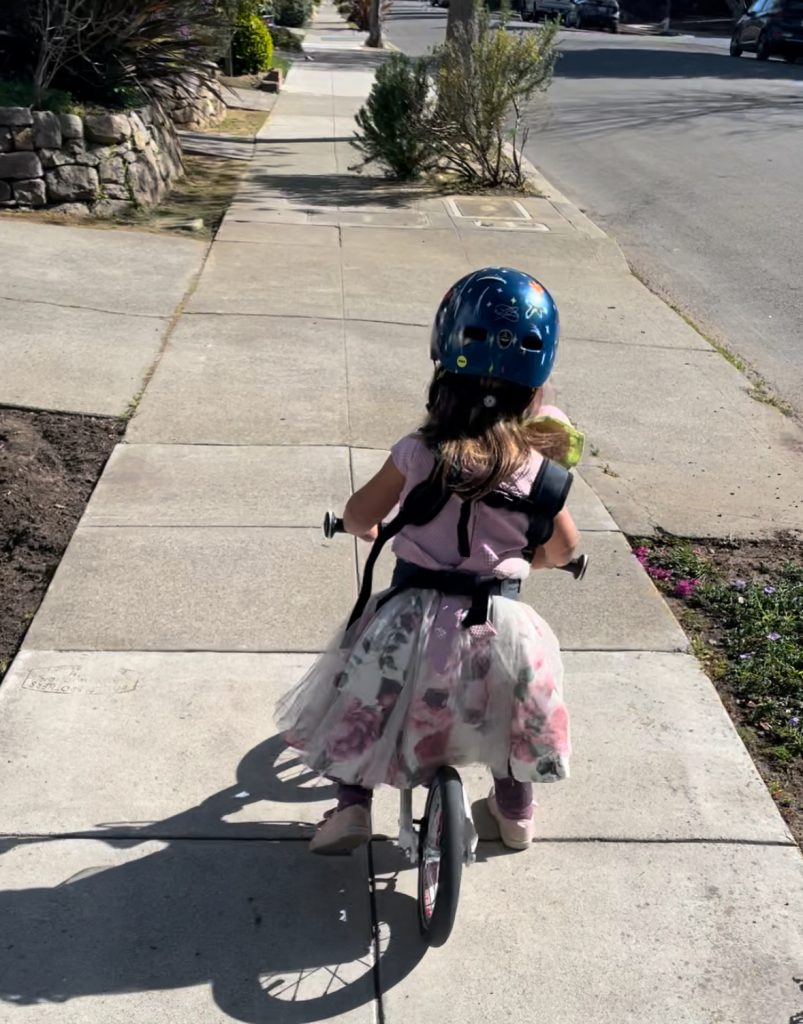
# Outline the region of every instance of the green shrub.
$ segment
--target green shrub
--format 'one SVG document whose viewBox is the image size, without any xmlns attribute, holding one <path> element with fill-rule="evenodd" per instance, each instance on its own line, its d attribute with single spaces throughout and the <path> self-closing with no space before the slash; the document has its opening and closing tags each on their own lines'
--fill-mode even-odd
<svg viewBox="0 0 803 1024">
<path fill-rule="evenodd" d="M 276 0 L 274 7 L 274 20 L 277 25 L 293 28 L 303 26 L 308 19 L 311 12 L 310 0 Z"/>
<path fill-rule="evenodd" d="M 272 37 L 275 48 L 289 52 L 300 52 L 302 49 L 302 37 L 296 33 L 282 26 L 273 25 L 270 29 L 270 33 Z"/>
<path fill-rule="evenodd" d="M 432 151 L 430 130 L 431 110 L 426 58 L 413 59 L 401 53 L 392 53 L 377 71 L 373 86 L 366 102 L 356 116 L 359 130 L 353 144 L 363 155 L 366 163 L 378 161 L 396 178 L 409 179 L 418 177 L 432 159 Z"/>
<path fill-rule="evenodd" d="M 219 56 L 221 41 L 230 35 L 231 13 L 224 3 L 189 0 L 151 0 L 146 4 L 123 0 L 86 0 L 48 3 L 25 0 L 0 0 L 0 64 L 4 77 L 33 82 L 35 102 L 40 103 L 51 88 L 72 93 L 78 101 L 122 106 L 134 95 L 141 97 L 143 92 L 156 98 L 190 73 L 207 80 L 211 63 Z"/>
<path fill-rule="evenodd" d="M 236 30 L 232 41 L 232 51 L 235 74 L 250 74 L 265 71 L 271 67 L 273 50 L 273 40 L 266 26 L 258 16 L 251 14 L 246 14 L 239 17 Z"/>
<path fill-rule="evenodd" d="M 34 106 L 34 91 L 32 83 L 28 83 L 16 81 L 0 81 L 0 106 Z M 39 109 L 60 113 L 78 112 L 79 106 L 70 93 L 56 89 L 47 89 L 40 98 L 38 105 Z"/>
</svg>

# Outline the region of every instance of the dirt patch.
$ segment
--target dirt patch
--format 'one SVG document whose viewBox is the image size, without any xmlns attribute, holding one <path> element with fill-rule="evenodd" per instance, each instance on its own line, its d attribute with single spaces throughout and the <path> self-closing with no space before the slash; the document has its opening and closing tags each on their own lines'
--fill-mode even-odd
<svg viewBox="0 0 803 1024">
<path fill-rule="evenodd" d="M 220 82 L 224 85 L 234 89 L 256 89 L 264 75 L 256 74 L 246 74 L 242 75 L 236 76 L 221 75 Z"/>
<path fill-rule="evenodd" d="M 185 172 L 159 206 L 132 210 L 114 217 L 78 216 L 45 210 L 12 210 L 0 212 L 0 223 L 4 217 L 41 223 L 62 224 L 105 230 L 152 231 L 178 233 L 186 232 L 192 237 L 207 239 L 213 237 L 233 199 L 248 165 L 247 161 L 226 158 L 184 154 Z"/>
<path fill-rule="evenodd" d="M 269 111 L 241 109 L 231 107 L 222 122 L 213 128 L 203 129 L 204 133 L 212 135 L 234 135 L 253 138 L 263 125 L 269 115 Z"/>
<path fill-rule="evenodd" d="M 110 418 L 15 410 L 0 407 L 0 599 L 0 679 L 9 666 L 37 609 L 109 455 L 124 430 L 125 422 Z"/>
<path fill-rule="evenodd" d="M 134 214 L 130 223 L 151 230 L 175 230 L 177 223 L 187 223 L 197 220 L 203 221 L 203 228 L 192 232 L 194 237 L 212 237 L 217 230 L 232 200 L 249 165 L 241 160 L 184 154 L 185 174 L 178 182 L 160 206 Z"/>
<path fill-rule="evenodd" d="M 796 840 L 803 846 L 803 536 L 787 533 L 769 541 L 684 541 L 673 538 L 631 541 L 638 557 L 665 596 L 692 643 L 693 649 L 705 668 Z"/>
</svg>

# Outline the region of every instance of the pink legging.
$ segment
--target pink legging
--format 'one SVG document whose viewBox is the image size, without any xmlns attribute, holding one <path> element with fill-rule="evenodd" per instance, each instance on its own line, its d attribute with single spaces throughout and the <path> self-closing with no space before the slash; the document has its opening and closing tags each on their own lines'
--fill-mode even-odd
<svg viewBox="0 0 803 1024">
<path fill-rule="evenodd" d="M 531 783 L 523 783 L 511 778 L 494 778 L 495 793 L 498 807 L 503 816 L 512 820 L 530 819 L 533 815 L 533 789 Z M 338 784 L 338 809 L 341 810 L 354 805 L 361 805 L 370 807 L 373 795 L 372 790 L 356 785 Z"/>
</svg>

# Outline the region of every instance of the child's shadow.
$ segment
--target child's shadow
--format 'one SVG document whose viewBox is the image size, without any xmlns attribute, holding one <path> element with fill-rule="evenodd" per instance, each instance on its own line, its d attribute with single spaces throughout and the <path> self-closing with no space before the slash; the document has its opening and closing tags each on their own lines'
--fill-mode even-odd
<svg viewBox="0 0 803 1024">
<path fill-rule="evenodd" d="M 310 856 L 302 839 L 311 829 L 297 822 L 278 831 L 276 823 L 229 823 L 224 820 L 250 802 L 267 799 L 298 803 L 321 799 L 322 790 L 305 788 L 310 780 L 281 757 L 282 743 L 275 737 L 251 751 L 239 765 L 236 785 L 171 818 L 145 826 L 103 826 L 70 843 L 12 838 L 0 847 L 13 861 L 17 874 L 61 879 L 51 887 L 0 891 L 0 1000 L 21 1007 L 43 1002 L 65 1002 L 79 997 L 168 990 L 209 984 L 219 1010 L 240 1022 L 298 1024 L 335 1017 L 376 998 L 378 956 L 385 991 L 408 974 L 425 953 L 415 927 L 415 901 L 389 888 L 382 901 L 382 921 L 373 920 L 366 853 L 348 858 L 323 859 Z M 168 999 L 162 1005 L 125 1003 L 130 1020 L 149 1020 L 172 1015 Z M 188 1017 L 203 1019 L 205 994 L 187 998 Z M 100 849 L 86 839 L 104 840 L 108 848 Z M 298 836 L 278 842 L 278 832 Z"/>
</svg>

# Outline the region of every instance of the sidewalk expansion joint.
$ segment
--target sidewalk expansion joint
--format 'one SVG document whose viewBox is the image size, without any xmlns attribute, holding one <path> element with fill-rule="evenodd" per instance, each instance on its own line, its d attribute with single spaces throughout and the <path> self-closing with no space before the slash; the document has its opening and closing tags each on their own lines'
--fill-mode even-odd
<svg viewBox="0 0 803 1024">
<path fill-rule="evenodd" d="M 132 825 L 130 830 L 83 830 L 58 833 L 0 833 L 0 845 L 5 842 L 24 842 L 93 841 L 124 842 L 131 841 L 256 843 L 275 842 L 308 843 L 316 826 L 310 823 L 306 835 L 249 835 L 201 834 L 183 835 L 171 832 L 155 832 Z M 535 837 L 533 845 L 579 845 L 700 846 L 720 846 L 798 849 L 798 844 L 792 839 L 787 840 L 692 837 L 653 838 L 589 836 L 591 837 Z M 396 843 L 395 837 L 374 835 L 369 845 L 376 843 Z M 288 822 L 266 822 L 261 825 L 267 829 Z M 482 844 L 499 842 L 481 839 Z M 302 828 L 305 823 L 297 823 Z"/>
<path fill-rule="evenodd" d="M 572 336 L 567 334 L 564 338 L 564 343 L 578 342 L 596 344 L 622 348 L 633 348 L 674 352 L 681 353 L 695 352 L 700 353 L 711 353 L 716 354 L 716 350 L 711 345 L 697 346 L 683 346 L 649 343 L 651 342 L 626 341 L 588 337 Z"/>
<path fill-rule="evenodd" d="M 140 530 L 166 530 L 170 529 L 185 530 L 205 530 L 216 529 L 249 530 L 321 530 L 320 523 L 239 523 L 231 522 L 209 523 L 178 523 L 174 522 L 154 523 L 123 522 L 117 523 L 96 523 L 88 522 L 81 525 L 78 529 L 85 530 L 133 529 Z"/>
<path fill-rule="evenodd" d="M 216 530 L 222 529 L 237 530 L 320 530 L 320 523 L 257 523 L 225 522 L 204 523 L 160 522 L 162 523 L 126 521 L 125 522 L 103 523 L 86 522 L 79 525 L 80 531 L 95 530 L 123 530 L 127 529 L 146 530 Z M 626 536 L 617 528 L 589 528 L 582 530 L 583 535 L 603 535 L 614 534 L 620 536 Z M 351 487 L 353 493 L 355 489 L 352 474 Z"/>
<path fill-rule="evenodd" d="M 398 320 L 380 319 L 368 319 L 344 315 L 340 316 L 328 316 L 317 314 L 306 314 L 288 313 L 278 314 L 213 310 L 208 311 L 198 310 L 187 310 L 183 315 L 187 317 L 248 317 L 267 320 L 309 320 L 338 323 L 373 324 L 382 326 L 393 325 L 416 327 L 426 330 L 430 329 L 428 323 Z"/>
<path fill-rule="evenodd" d="M 148 647 L 144 646 L 130 647 L 52 647 L 36 648 L 25 646 L 20 650 L 69 655 L 82 654 L 133 654 L 138 653 L 153 654 L 225 654 L 230 655 L 247 654 L 270 655 L 320 655 L 322 651 L 321 647 L 313 648 L 269 648 L 249 647 L 227 648 L 205 647 Z M 576 647 L 565 644 L 561 646 L 561 653 L 598 654 L 668 654 L 689 655 L 689 647 L 652 647 L 648 648 L 630 647 Z M 305 529 L 317 529 L 317 527 L 309 527 Z"/>
<path fill-rule="evenodd" d="M 685 846 L 708 845 L 721 846 L 798 848 L 798 844 L 791 838 L 787 840 L 710 837 L 610 837 L 602 836 L 570 837 L 536 837 L 533 842 L 540 845 L 555 844 L 559 845 L 578 844 L 633 845 L 656 846 L 666 845 Z"/>
<path fill-rule="evenodd" d="M 171 441 L 149 440 L 138 441 L 125 438 L 118 443 L 133 448 L 155 447 L 230 448 L 344 448 L 353 447 L 360 450 L 375 451 L 386 451 L 387 449 L 373 447 L 362 445 L 350 445 L 348 441 L 282 442 L 263 443 L 259 442 L 198 441 Z M 15 406 L 5 406 L 11 408 Z"/>
</svg>

